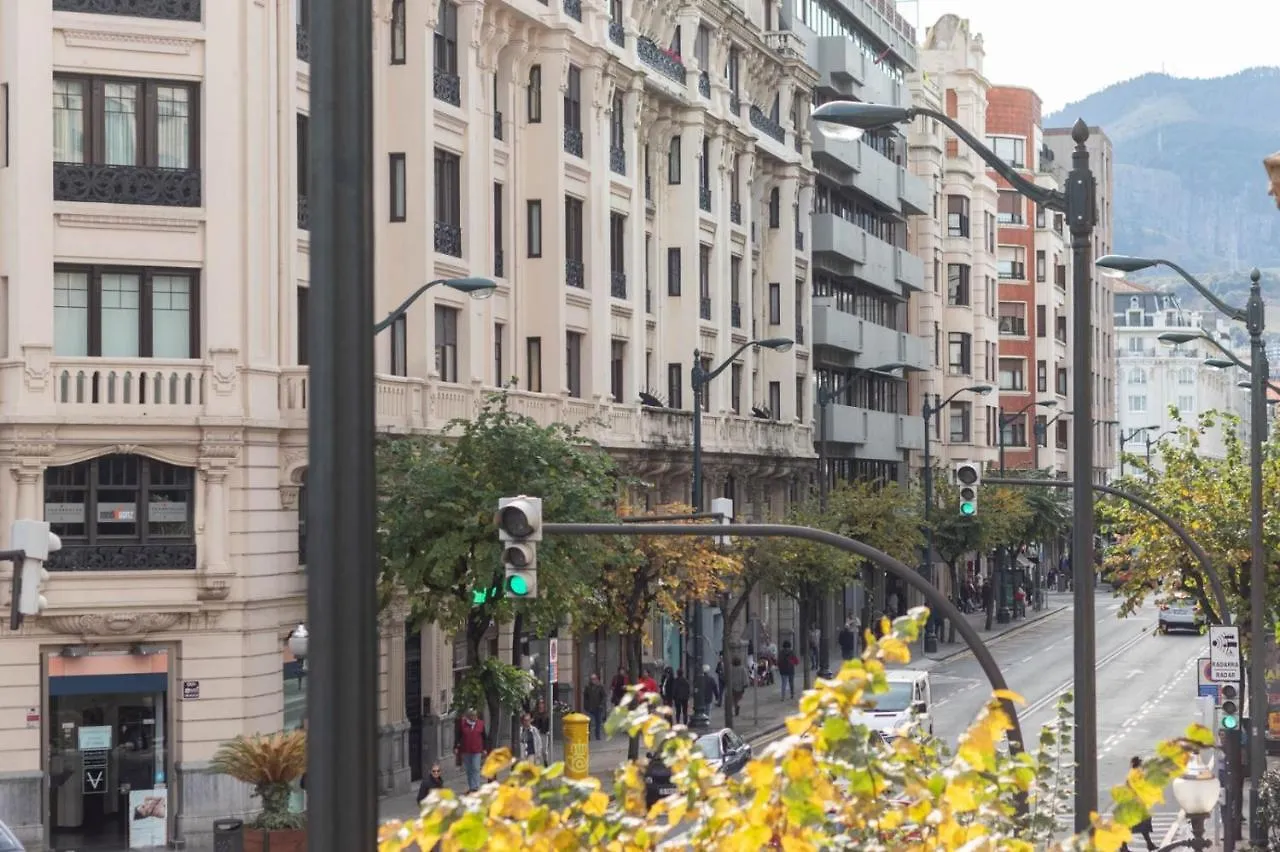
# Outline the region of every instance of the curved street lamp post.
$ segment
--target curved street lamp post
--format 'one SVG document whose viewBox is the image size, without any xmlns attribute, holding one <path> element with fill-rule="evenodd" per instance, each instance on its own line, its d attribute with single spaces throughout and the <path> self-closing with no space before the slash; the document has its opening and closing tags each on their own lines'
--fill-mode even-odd
<svg viewBox="0 0 1280 852">
<path fill-rule="evenodd" d="M 1250 652 L 1248 684 L 1249 691 L 1250 721 L 1248 741 L 1250 778 L 1249 817 L 1250 840 L 1255 845 L 1263 845 L 1263 825 L 1259 815 L 1260 791 L 1266 766 L 1266 725 L 1269 705 L 1266 684 L 1266 661 L 1261 646 L 1268 619 L 1266 604 L 1267 561 L 1263 532 L 1264 520 L 1263 493 L 1263 451 L 1267 430 L 1267 390 L 1269 386 L 1269 366 L 1263 339 L 1265 328 L 1265 308 L 1261 291 L 1261 272 L 1256 268 L 1251 271 L 1249 296 L 1243 309 L 1229 305 L 1182 267 L 1165 259 L 1109 255 L 1097 260 L 1097 266 L 1116 275 L 1162 266 L 1174 271 L 1214 307 L 1230 319 L 1245 323 L 1250 339 L 1250 439 L 1250 542 L 1251 546 L 1250 589 L 1250 625 L 1254 640 Z M 1167 332 L 1159 337 L 1164 341 L 1174 343 L 1200 338 L 1217 342 L 1200 333 Z M 1221 345 L 1217 347 L 1238 366 L 1244 367 L 1243 363 Z"/>
<path fill-rule="evenodd" d="M 690 373 L 693 406 L 692 415 L 692 485 L 691 504 L 695 513 L 703 512 L 702 430 L 701 421 L 706 386 L 731 366 L 741 354 L 751 347 L 760 347 L 782 352 L 790 349 L 795 343 L 791 338 L 765 338 L 748 341 L 740 346 L 718 366 L 711 368 L 703 367 L 703 353 L 695 348 Z M 704 729 L 710 725 L 704 681 L 702 677 L 703 659 L 703 619 L 702 602 L 695 599 L 693 607 L 693 663 L 690 675 L 697 687 L 694 691 L 694 711 L 689 720 L 689 726 L 694 729 Z M 732 727 L 732 701 L 725 701 L 727 726 Z M 727 683 L 729 660 L 725 660 Z"/>
<path fill-rule="evenodd" d="M 931 419 L 943 412 L 960 394 L 971 393 L 984 396 L 995 390 L 992 385 L 983 383 L 963 387 L 955 391 L 943 400 L 939 401 L 939 395 L 935 394 L 933 404 L 929 403 L 927 397 L 923 400 L 921 411 L 924 429 L 923 468 L 925 540 L 923 572 L 928 581 L 936 587 L 936 578 L 934 574 L 934 534 L 932 520 L 934 496 L 934 482 L 931 449 Z M 927 653 L 937 651 L 937 638 L 933 618 L 926 629 L 924 648 Z M 954 623 L 951 635 L 954 639 Z"/>
<path fill-rule="evenodd" d="M 489 279 L 477 277 L 466 277 L 462 278 L 448 278 L 431 280 L 421 286 L 403 302 L 383 319 L 374 325 L 373 332 L 376 335 L 390 326 L 397 320 L 406 314 L 410 307 L 430 289 L 438 285 L 442 285 L 466 294 L 477 300 L 484 299 L 492 295 L 497 286 L 496 282 Z"/>
<path fill-rule="evenodd" d="M 1070 229 L 1073 262 L 1072 317 L 1073 330 L 1072 363 L 1072 404 L 1076 414 L 1073 423 L 1073 478 L 1084 483 L 1092 481 L 1093 450 L 1092 351 L 1093 342 L 1091 260 L 1092 238 L 1097 218 L 1096 182 L 1089 165 L 1089 127 L 1078 119 L 1070 131 L 1075 144 L 1064 190 L 1038 186 L 1009 165 L 957 121 L 942 111 L 924 108 L 890 106 L 838 100 L 820 106 L 811 113 L 819 130 L 826 133 L 825 124 L 837 125 L 836 135 L 857 136 L 867 130 L 908 122 L 923 115 L 943 125 L 982 158 L 985 163 L 1021 195 L 1044 208 L 1064 213 Z M 1076 831 L 1086 831 L 1098 806 L 1096 690 L 1096 644 L 1093 590 L 1094 511 L 1092 489 L 1082 488 L 1073 490 L 1072 558 L 1074 599 L 1074 672 L 1077 731 L 1074 750 L 1076 767 L 1074 823 Z"/>
</svg>

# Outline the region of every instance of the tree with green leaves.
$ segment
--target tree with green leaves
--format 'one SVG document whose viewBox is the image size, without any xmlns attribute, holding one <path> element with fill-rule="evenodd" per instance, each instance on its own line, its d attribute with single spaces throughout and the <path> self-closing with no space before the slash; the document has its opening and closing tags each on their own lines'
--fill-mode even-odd
<svg viewBox="0 0 1280 852">
<path fill-rule="evenodd" d="M 934 555 L 948 566 L 952 589 L 960 584 L 959 568 L 962 560 L 971 553 L 988 553 L 1000 547 L 1010 547 L 1016 545 L 1030 521 L 1030 511 L 1024 497 L 1016 487 L 980 487 L 977 515 L 965 516 L 960 512 L 958 489 L 944 486 L 936 489 L 930 522 L 933 532 Z M 946 482 L 941 472 L 935 471 L 935 482 Z"/>
<path fill-rule="evenodd" d="M 415 623 L 436 622 L 449 631 L 461 631 L 466 643 L 468 671 L 455 694 L 455 711 L 482 696 L 492 719 L 498 719 L 499 707 L 514 708 L 528 693 L 528 675 L 496 659 L 481 660 L 480 645 L 492 625 L 510 622 L 547 635 L 572 616 L 575 627 L 594 627 L 606 602 L 597 593 L 603 566 L 609 558 L 605 541 L 592 538 L 547 538 L 538 544 L 538 598 L 516 602 L 503 594 L 504 572 L 495 517 L 499 498 L 526 494 L 542 498 L 544 517 L 569 523 L 610 520 L 617 504 L 618 474 L 608 454 L 573 427 L 557 423 L 546 427 L 509 410 L 504 393 L 493 394 L 474 419 L 451 422 L 443 435 L 388 438 L 378 442 L 377 455 L 379 490 L 379 544 L 383 599 L 401 592 L 407 596 Z"/>
</svg>

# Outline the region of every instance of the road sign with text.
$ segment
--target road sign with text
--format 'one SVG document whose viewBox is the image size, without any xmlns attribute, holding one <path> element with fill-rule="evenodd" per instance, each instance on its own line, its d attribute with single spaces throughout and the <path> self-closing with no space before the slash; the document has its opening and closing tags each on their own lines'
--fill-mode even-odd
<svg viewBox="0 0 1280 852">
<path fill-rule="evenodd" d="M 1219 683 L 1228 682 L 1238 682 L 1241 678 L 1241 662 L 1238 626 L 1213 625 L 1209 627 L 1210 647 L 1210 673 L 1212 680 Z"/>
</svg>

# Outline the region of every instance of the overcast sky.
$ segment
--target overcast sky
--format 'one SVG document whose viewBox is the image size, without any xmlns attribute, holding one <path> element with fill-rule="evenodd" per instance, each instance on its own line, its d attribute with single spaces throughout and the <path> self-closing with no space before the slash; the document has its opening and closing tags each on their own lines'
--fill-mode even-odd
<svg viewBox="0 0 1280 852">
<path fill-rule="evenodd" d="M 1194 3 L 1189 0 L 1069 0 L 1060 3 L 1043 0 L 898 0 L 900 15 L 918 27 L 918 40 L 923 42 L 925 30 L 947 12 L 969 19 L 971 30 L 984 36 L 986 77 L 994 84 L 1024 85 L 1035 89 L 1042 99 L 1046 115 L 1107 86 L 1152 71 L 1183 77 L 1220 77 L 1257 65 L 1279 65 L 1280 3 L 1276 0 L 1219 0 L 1213 3 Z"/>
</svg>

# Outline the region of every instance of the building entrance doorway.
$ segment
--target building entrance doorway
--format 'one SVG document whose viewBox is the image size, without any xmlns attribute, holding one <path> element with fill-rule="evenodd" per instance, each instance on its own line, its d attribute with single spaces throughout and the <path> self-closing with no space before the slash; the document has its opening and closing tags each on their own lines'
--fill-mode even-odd
<svg viewBox="0 0 1280 852">
<path fill-rule="evenodd" d="M 169 816 L 167 674 L 139 674 L 50 677 L 48 723 L 49 835 L 53 850 L 111 850 L 163 848 L 167 845 Z"/>
</svg>

